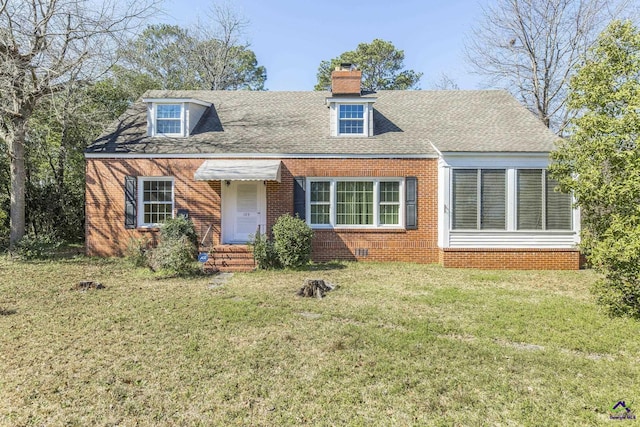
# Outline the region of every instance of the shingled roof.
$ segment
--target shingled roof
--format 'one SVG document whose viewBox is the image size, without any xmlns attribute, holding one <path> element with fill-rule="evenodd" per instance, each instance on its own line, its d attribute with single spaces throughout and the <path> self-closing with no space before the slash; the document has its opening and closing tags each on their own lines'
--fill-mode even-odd
<svg viewBox="0 0 640 427">
<path fill-rule="evenodd" d="M 188 138 L 147 137 L 146 106 L 140 99 L 115 123 L 85 151 L 90 154 L 160 154 L 325 155 L 329 154 L 350 155 L 405 155 L 428 156 L 443 152 L 547 152 L 552 150 L 557 137 L 534 116 L 505 91 L 381 91 L 368 95 L 377 98 L 374 107 L 374 137 L 334 137 L 330 136 L 329 111 L 324 99 L 331 97 L 331 92 L 208 91 L 148 91 L 144 98 L 185 98 L 196 99 L 214 104 L 205 113 Z"/>
</svg>

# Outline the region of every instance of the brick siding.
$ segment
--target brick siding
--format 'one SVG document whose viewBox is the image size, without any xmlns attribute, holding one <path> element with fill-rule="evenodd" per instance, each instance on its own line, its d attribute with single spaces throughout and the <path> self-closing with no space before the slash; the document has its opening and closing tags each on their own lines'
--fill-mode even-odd
<svg viewBox="0 0 640 427">
<path fill-rule="evenodd" d="M 444 267 L 463 268 L 496 269 L 541 270 L 575 270 L 581 267 L 582 261 L 579 250 L 570 249 L 453 249 L 449 248 L 440 250 L 440 262 Z"/>
<path fill-rule="evenodd" d="M 316 230 L 313 245 L 312 258 L 316 261 L 327 261 L 335 259 L 390 261 L 407 261 L 425 263 L 440 263 L 448 267 L 574 269 L 579 267 L 579 253 L 571 250 L 480 250 L 439 249 L 437 245 L 437 159 L 283 159 L 281 182 L 267 181 L 267 225 L 269 230 L 280 215 L 293 212 L 294 177 L 417 177 L 418 205 L 418 228 L 414 230 L 345 229 L 329 230 Z M 221 244 L 221 181 L 204 182 L 193 180 L 195 171 L 205 159 L 86 159 L 86 253 L 91 256 L 118 256 L 123 254 L 131 238 L 146 238 L 153 242 L 157 239 L 157 230 L 124 228 L 124 176 L 172 176 L 175 180 L 175 210 L 187 209 L 201 239 L 209 231 L 205 246 L 212 247 Z"/>
</svg>

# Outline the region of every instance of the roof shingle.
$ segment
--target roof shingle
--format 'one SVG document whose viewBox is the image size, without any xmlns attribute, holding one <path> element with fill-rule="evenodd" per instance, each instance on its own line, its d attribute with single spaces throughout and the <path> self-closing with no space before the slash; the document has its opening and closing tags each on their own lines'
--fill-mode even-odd
<svg viewBox="0 0 640 427">
<path fill-rule="evenodd" d="M 534 116 L 505 91 L 381 91 L 371 95 L 378 98 L 374 105 L 374 125 L 375 133 L 373 137 L 334 137 L 330 136 L 329 111 L 324 99 L 331 97 L 331 92 L 208 91 L 149 91 L 143 96 L 147 98 L 194 98 L 214 104 L 205 113 L 189 138 L 151 137 L 146 136 L 146 105 L 139 100 L 129 110 L 86 150 L 87 153 L 172 154 L 268 154 L 311 155 L 315 154 L 362 155 L 436 155 L 433 145 L 441 152 L 547 152 L 552 150 L 557 137 Z"/>
</svg>

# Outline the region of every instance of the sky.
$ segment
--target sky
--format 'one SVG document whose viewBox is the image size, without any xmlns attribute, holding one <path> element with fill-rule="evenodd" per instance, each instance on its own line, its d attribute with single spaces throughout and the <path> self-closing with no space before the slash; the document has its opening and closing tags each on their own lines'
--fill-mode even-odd
<svg viewBox="0 0 640 427">
<path fill-rule="evenodd" d="M 318 66 L 322 60 L 329 60 L 346 51 L 354 50 L 359 43 L 368 43 L 377 38 L 392 42 L 396 48 L 405 51 L 404 68 L 424 73 L 419 85 L 423 89 L 429 89 L 445 74 L 462 89 L 482 89 L 480 77 L 472 73 L 464 58 L 464 39 L 470 35 L 470 28 L 481 15 L 481 0 L 369 0 L 365 1 L 331 0 L 233 0 L 226 3 L 249 22 L 243 36 L 257 56 L 258 63 L 267 69 L 266 89 L 274 91 L 292 91 L 313 90 Z M 166 0 L 163 6 L 166 14 L 158 21 L 187 28 L 199 17 L 204 17 L 213 0 L 194 0 L 186 2 L 178 0 Z"/>
</svg>

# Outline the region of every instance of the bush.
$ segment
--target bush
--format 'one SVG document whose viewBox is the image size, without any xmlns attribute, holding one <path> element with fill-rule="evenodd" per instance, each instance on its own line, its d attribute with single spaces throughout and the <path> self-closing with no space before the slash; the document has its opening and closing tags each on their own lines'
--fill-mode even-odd
<svg viewBox="0 0 640 427">
<path fill-rule="evenodd" d="M 130 262 L 137 267 L 149 267 L 150 242 L 148 238 L 131 238 L 128 243 L 127 247 L 125 250 L 125 258 Z"/>
<path fill-rule="evenodd" d="M 268 239 L 266 235 L 257 234 L 253 239 L 251 245 L 253 249 L 253 253 L 258 269 L 272 269 L 281 267 L 278 256 L 275 250 L 273 241 Z"/>
<path fill-rule="evenodd" d="M 190 220 L 180 217 L 169 219 L 160 226 L 160 242 L 156 248 L 150 251 L 148 258 L 149 265 L 154 271 L 163 270 L 170 273 L 178 275 L 189 275 L 194 274 L 197 270 L 196 258 L 197 256 L 197 235 L 193 224 Z"/>
<path fill-rule="evenodd" d="M 9 245 L 9 241 L 10 231 L 8 224 L 8 216 L 6 212 L 0 208 L 0 250 L 6 249 Z"/>
<path fill-rule="evenodd" d="M 24 259 L 30 260 L 33 259 L 44 259 L 52 257 L 64 242 L 54 236 L 47 234 L 43 234 L 37 235 L 30 233 L 22 237 L 16 246 L 16 251 L 17 255 Z"/>
<path fill-rule="evenodd" d="M 281 265 L 286 268 L 294 268 L 299 267 L 308 263 L 311 255 L 311 247 L 313 236 L 313 230 L 300 218 L 286 214 L 280 216 L 273 227 L 274 249 Z"/>
<path fill-rule="evenodd" d="M 156 248 L 152 250 L 149 259 L 149 266 L 155 271 L 161 270 L 168 273 L 181 276 L 194 274 L 197 270 L 196 258 L 193 256 L 195 250 L 194 245 L 187 236 L 182 236 L 178 238 L 168 238 L 161 241 Z"/>
<path fill-rule="evenodd" d="M 190 220 L 180 216 L 168 219 L 161 225 L 160 234 L 162 239 L 178 239 L 185 236 L 194 246 L 194 257 L 197 257 L 198 239 L 194 225 Z"/>
</svg>

